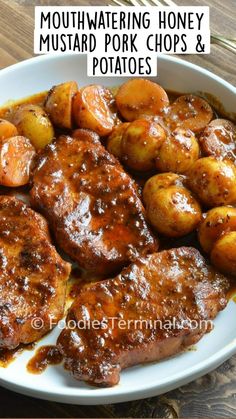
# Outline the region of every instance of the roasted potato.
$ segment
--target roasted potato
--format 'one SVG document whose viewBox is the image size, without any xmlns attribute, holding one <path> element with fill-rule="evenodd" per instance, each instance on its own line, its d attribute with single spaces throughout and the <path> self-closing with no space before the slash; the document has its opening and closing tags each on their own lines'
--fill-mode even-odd
<svg viewBox="0 0 236 419">
<path fill-rule="evenodd" d="M 54 137 L 54 129 L 52 124 L 48 116 L 45 111 L 41 107 L 37 105 L 26 104 L 18 107 L 16 111 L 13 116 L 13 122 L 16 126 L 17 130 L 20 135 L 28 138 L 36 149 L 40 149 L 44 148 L 47 144 L 51 143 Z"/>
<path fill-rule="evenodd" d="M 75 96 L 73 102 L 73 114 L 76 124 L 81 128 L 85 128 L 90 129 L 94 131 L 101 136 L 105 136 L 109 135 L 112 131 L 114 127 L 115 123 L 115 117 L 110 107 L 111 103 L 111 97 L 112 95 L 110 91 L 102 86 L 98 85 L 89 85 L 79 90 Z"/>
<path fill-rule="evenodd" d="M 211 252 L 211 261 L 215 267 L 225 274 L 236 275 L 236 231 L 233 231 L 226 233 L 219 238 L 215 243 Z"/>
<path fill-rule="evenodd" d="M 160 189 L 155 193 L 153 193 L 152 197 L 146 208 L 148 218 L 152 226 L 160 233 L 169 237 L 181 237 L 193 231 L 198 225 L 201 219 L 201 209 L 198 203 L 188 190 L 186 188 L 177 186 L 170 186 L 165 189 Z"/>
<path fill-rule="evenodd" d="M 143 200 L 146 207 L 148 206 L 151 201 L 154 194 L 161 189 L 166 189 L 167 187 L 176 185 L 177 186 L 183 186 L 182 181 L 183 181 L 182 177 L 176 174 L 172 173 L 164 173 L 162 174 L 158 174 L 148 179 L 145 184 L 143 190 Z"/>
<path fill-rule="evenodd" d="M 112 132 L 109 136 L 107 140 L 107 148 L 109 152 L 115 156 L 120 159 L 122 158 L 122 138 L 126 129 L 129 125 L 129 123 L 123 123 L 119 125 L 115 126 Z"/>
<path fill-rule="evenodd" d="M 196 160 L 199 158 L 199 146 L 194 134 L 189 130 L 178 128 L 171 133 L 166 139 L 163 143 L 159 151 L 156 161 L 156 165 L 157 169 L 161 172 L 167 172 L 184 173 L 188 171 Z"/>
<path fill-rule="evenodd" d="M 138 119 L 147 119 L 149 121 L 154 122 L 160 125 L 165 131 L 167 136 L 171 134 L 171 131 L 165 122 L 165 120 L 163 116 L 159 115 L 145 115 L 145 114 L 139 117 L 141 118 Z"/>
<path fill-rule="evenodd" d="M 15 126 L 10 122 L 6 120 L 2 119 L 0 119 L 0 141 L 10 137 L 17 136 L 17 130 Z"/>
<path fill-rule="evenodd" d="M 24 185 L 29 182 L 29 178 L 32 161 L 36 153 L 34 148 L 29 139 L 22 136 L 16 136 L 14 137 L 6 138 L 0 141 L 0 184 L 5 186 L 12 187 L 16 187 Z"/>
<path fill-rule="evenodd" d="M 50 90 L 46 99 L 45 104 L 45 109 L 49 116 L 52 122 L 57 126 L 63 128 L 72 129 L 72 104 L 73 98 L 78 90 L 77 82 L 73 81 L 69 81 L 55 86 Z"/>
<path fill-rule="evenodd" d="M 223 205 L 232 205 L 236 203 L 236 167 L 230 160 L 219 160 L 214 157 L 205 157 L 196 161 L 193 165 L 188 174 L 188 178 L 187 182 L 188 186 L 207 207 L 211 207 Z"/>
<path fill-rule="evenodd" d="M 133 121 L 139 118 L 144 115 L 157 115 L 162 113 L 165 107 L 169 106 L 169 101 L 168 96 L 164 89 L 156 83 L 142 78 L 138 78 L 129 81 L 121 85 L 116 95 L 116 101 L 117 107 L 120 113 L 125 120 L 129 121 Z"/>
<path fill-rule="evenodd" d="M 124 132 L 122 139 L 122 158 L 126 165 L 131 168 L 138 171 L 146 171 L 155 168 L 155 161 L 159 151 L 159 149 L 166 137 L 164 129 L 158 124 L 154 122 L 145 119 L 142 119 L 131 122 Z"/>
<path fill-rule="evenodd" d="M 192 131 L 197 133 L 202 131 L 206 126 L 213 118 L 213 112 L 211 106 L 203 99 L 197 96 L 189 94 L 178 97 L 170 106 L 166 115 L 166 122 L 171 128 L 173 130 L 178 127 L 185 129 L 189 129 Z"/>
<path fill-rule="evenodd" d="M 224 159 L 229 159 L 235 162 L 236 160 L 236 129 L 235 125 L 231 122 L 227 120 L 223 119 L 215 119 L 209 123 L 203 132 L 199 139 L 200 145 L 203 155 L 208 156 L 213 156 Z"/>
<path fill-rule="evenodd" d="M 212 249 L 214 244 L 218 239 L 219 237 L 227 232 L 236 231 L 236 208 L 228 206 L 220 206 L 222 207 L 217 207 L 210 210 L 204 215 L 201 223 L 199 227 L 198 234 L 199 241 L 203 249 L 206 253 L 210 253 Z"/>
</svg>

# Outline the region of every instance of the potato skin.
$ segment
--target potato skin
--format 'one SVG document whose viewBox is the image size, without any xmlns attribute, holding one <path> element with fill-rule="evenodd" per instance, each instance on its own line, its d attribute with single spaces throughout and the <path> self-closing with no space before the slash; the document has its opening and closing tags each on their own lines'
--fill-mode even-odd
<svg viewBox="0 0 236 419">
<path fill-rule="evenodd" d="M 236 276 L 236 231 L 233 231 L 226 233 L 217 240 L 212 249 L 211 254 L 211 261 L 216 268 L 220 271 L 226 274 L 232 275 Z"/>
<path fill-rule="evenodd" d="M 112 99 L 112 95 L 110 91 L 104 87 L 100 85 L 88 85 L 78 91 L 75 96 L 73 102 L 73 116 L 76 123 L 79 128 L 83 128 L 90 129 L 94 131 L 101 136 L 105 136 L 109 135 L 112 131 L 114 127 L 115 123 L 115 116 L 111 107 Z"/>
<path fill-rule="evenodd" d="M 204 130 L 199 139 L 200 146 L 202 151 L 203 155 L 208 156 L 214 156 L 223 159 L 228 159 L 234 162 L 236 161 L 236 128 L 234 124 L 230 121 L 223 119 L 215 119 L 210 122 Z"/>
<path fill-rule="evenodd" d="M 236 208 L 228 206 L 220 206 L 222 207 L 217 207 L 210 210 L 204 215 L 198 231 L 198 238 L 201 245 L 203 249 L 206 253 L 210 253 L 213 247 L 215 242 L 219 239 L 220 236 L 228 232 L 232 231 L 236 231 Z"/>
<path fill-rule="evenodd" d="M 198 143 L 193 133 L 189 130 L 179 128 L 173 131 L 167 138 L 162 145 L 159 151 L 158 156 L 156 160 L 156 165 L 157 169 L 161 172 L 167 172 L 184 173 L 188 171 L 196 160 L 199 158 L 199 152 L 200 152 Z"/>
<path fill-rule="evenodd" d="M 236 203 L 236 168 L 232 162 L 228 160 L 219 160 L 214 157 L 204 157 L 195 162 L 189 172 L 187 182 L 188 186 L 207 207 L 211 207 L 223 205 L 232 205 Z"/>
<path fill-rule="evenodd" d="M 177 186 L 171 186 L 165 189 L 161 189 L 152 195 L 152 199 L 146 209 L 148 218 L 152 226 L 160 233 L 169 237 L 181 237 L 193 231 L 199 223 L 201 218 L 201 210 L 199 204 L 186 188 Z"/>
<path fill-rule="evenodd" d="M 72 129 L 72 101 L 74 96 L 78 90 L 78 84 L 74 81 L 70 81 L 52 87 L 52 88 L 49 92 L 45 102 L 45 109 L 49 116 L 52 122 L 57 126 L 63 128 Z"/>
<path fill-rule="evenodd" d="M 147 206 L 151 203 L 153 195 L 161 189 L 165 189 L 170 186 L 183 186 L 182 184 L 183 180 L 182 177 L 174 173 L 164 173 L 162 174 L 158 174 L 153 176 L 147 180 L 144 186 L 143 191 L 143 199 L 145 206 Z"/>
<path fill-rule="evenodd" d="M 129 123 L 121 123 L 114 128 L 112 132 L 109 136 L 107 140 L 107 150 L 116 157 L 120 159 L 122 158 L 122 138 L 126 129 L 129 125 Z"/>
<path fill-rule="evenodd" d="M 125 164 L 132 169 L 139 171 L 147 171 L 155 168 L 155 161 L 159 151 L 160 147 L 166 138 L 165 130 L 158 124 L 152 121 L 149 121 L 145 119 L 140 119 L 130 123 L 130 124 L 126 129 L 123 135 L 122 140 L 122 158 Z"/>
<path fill-rule="evenodd" d="M 51 143 L 54 137 L 54 129 L 52 124 L 48 116 L 44 110 L 40 106 L 36 105 L 26 104 L 27 105 L 22 105 L 18 108 L 13 116 L 13 122 L 15 125 L 19 134 L 29 139 L 36 149 L 40 149 L 44 148 L 47 144 Z"/>
<path fill-rule="evenodd" d="M 141 115 L 139 119 L 145 119 L 149 121 L 154 122 L 160 125 L 164 130 L 167 136 L 171 134 L 171 131 L 167 125 L 165 121 L 164 116 L 158 115 L 147 115 L 143 114 L 145 115 Z"/>
<path fill-rule="evenodd" d="M 168 96 L 164 89 L 159 85 L 149 80 L 140 78 L 135 78 L 137 79 L 130 80 L 120 86 L 117 93 L 115 98 L 118 109 L 123 118 L 127 121 L 133 121 L 140 118 L 144 115 L 158 115 L 162 113 L 164 108 L 169 105 L 169 101 Z"/>
<path fill-rule="evenodd" d="M 5 139 L 8 138 L 13 137 L 18 135 L 17 130 L 15 126 L 10 122 L 4 119 L 0 119 L 0 141 Z"/>
<path fill-rule="evenodd" d="M 213 111 L 210 105 L 205 100 L 198 96 L 189 94 L 180 96 L 171 104 L 166 115 L 166 122 L 172 130 L 178 127 L 185 129 L 189 129 L 194 132 L 197 133 L 201 132 L 213 118 Z"/>
</svg>

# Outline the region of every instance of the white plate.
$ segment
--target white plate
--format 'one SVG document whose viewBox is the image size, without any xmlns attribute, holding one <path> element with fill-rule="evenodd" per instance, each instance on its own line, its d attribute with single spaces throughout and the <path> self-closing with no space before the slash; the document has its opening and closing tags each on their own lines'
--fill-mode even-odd
<svg viewBox="0 0 236 419">
<path fill-rule="evenodd" d="M 5 369 L 0 367 L 0 382 L 2 386 L 21 393 L 41 398 L 65 403 L 84 404 L 99 404 L 119 402 L 158 395 L 191 381 L 215 368 L 236 352 L 236 305 L 232 300 L 223 312 L 219 314 L 215 322 L 215 329 L 200 341 L 194 351 L 189 351 L 161 362 L 138 366 L 122 371 L 120 384 L 112 388 L 102 389 L 90 387 L 73 379 L 63 370 L 62 366 L 51 366 L 41 375 L 30 375 L 26 369 L 26 363 L 32 356 L 34 352 L 25 351 L 11 364 Z M 35 58 L 0 71 L 0 105 L 10 99 L 18 99 L 49 88 L 53 85 L 68 80 L 77 80 L 80 85 L 99 82 L 105 85 L 112 86 L 124 82 L 123 78 L 88 79 L 86 75 L 86 56 L 68 55 L 59 56 L 55 55 Z M 157 81 L 165 87 L 173 90 L 185 92 L 204 91 L 218 97 L 228 112 L 235 112 L 236 106 L 236 89 L 225 81 L 203 69 L 175 58 L 162 56 L 159 60 L 158 70 L 159 74 Z M 52 333 L 38 343 L 38 347 L 44 344 L 55 343 L 58 330 L 54 330 Z"/>
</svg>

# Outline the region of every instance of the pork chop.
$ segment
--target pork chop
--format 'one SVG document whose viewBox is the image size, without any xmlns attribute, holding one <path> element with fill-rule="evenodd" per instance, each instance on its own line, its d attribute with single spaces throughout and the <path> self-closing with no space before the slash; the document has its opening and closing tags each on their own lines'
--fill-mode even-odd
<svg viewBox="0 0 236 419">
<path fill-rule="evenodd" d="M 81 290 L 68 313 L 66 327 L 61 333 L 58 339 L 58 346 L 65 359 L 65 368 L 71 372 L 76 379 L 85 381 L 98 386 L 111 386 L 118 383 L 121 369 L 134 365 L 151 361 L 156 361 L 172 355 L 197 342 L 212 327 L 211 320 L 227 305 L 226 294 L 229 284 L 226 278 L 207 265 L 200 253 L 195 248 L 180 247 L 147 256 L 126 268 L 117 277 L 100 282 Z"/>
<path fill-rule="evenodd" d="M 46 148 L 39 161 L 33 175 L 33 187 L 31 191 L 32 204 L 48 219 L 60 247 L 83 268 L 98 275 L 106 275 L 117 271 L 130 261 L 137 257 L 157 250 L 157 243 L 146 222 L 144 209 L 138 194 L 136 184 L 124 170 L 115 157 L 108 153 L 102 145 L 97 135 L 90 130 L 75 130 L 74 137 L 62 136 Z"/>
<path fill-rule="evenodd" d="M 13 349 L 21 343 L 26 344 L 37 340 L 54 326 L 63 315 L 66 288 L 66 284 L 70 271 L 70 264 L 63 261 L 50 241 L 46 220 L 27 206 L 21 201 L 13 197 L 7 196 L 0 196 L 0 348 Z"/>
</svg>

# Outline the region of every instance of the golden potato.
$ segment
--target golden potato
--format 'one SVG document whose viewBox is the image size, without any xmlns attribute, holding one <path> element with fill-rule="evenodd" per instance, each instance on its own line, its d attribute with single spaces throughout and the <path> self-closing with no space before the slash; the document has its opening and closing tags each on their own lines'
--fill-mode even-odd
<svg viewBox="0 0 236 419">
<path fill-rule="evenodd" d="M 230 231 L 236 231 L 236 208 L 231 207 L 227 206 L 220 206 L 222 207 L 217 207 L 210 210 L 205 214 L 201 223 L 199 227 L 198 234 L 199 241 L 204 251 L 208 254 L 212 249 L 214 244 L 219 237 L 223 234 Z"/>
<path fill-rule="evenodd" d="M 12 137 L 17 136 L 17 130 L 15 126 L 10 122 L 6 120 L 2 119 L 0 119 L 0 141 L 5 139 L 8 138 Z"/>
<path fill-rule="evenodd" d="M 166 123 L 170 126 L 172 130 L 178 127 L 185 129 L 189 129 L 192 131 L 197 133 L 202 131 L 213 118 L 213 111 L 211 107 L 205 100 L 200 97 L 193 95 L 189 94 L 178 97 L 170 106 L 166 115 Z"/>
<path fill-rule="evenodd" d="M 203 155 L 208 156 L 213 156 L 224 159 L 229 159 L 235 162 L 236 160 L 236 126 L 230 121 L 223 119 L 215 119 L 210 122 L 204 130 L 202 134 L 199 139 L 200 145 Z"/>
<path fill-rule="evenodd" d="M 131 122 L 127 128 L 124 133 L 122 139 L 122 147 L 123 161 L 131 168 L 138 171 L 145 171 L 153 169 L 155 166 L 155 161 L 159 151 L 159 149 L 166 137 L 164 129 L 158 124 L 154 122 L 142 119 Z"/>
<path fill-rule="evenodd" d="M 129 125 L 129 123 L 123 123 L 119 125 L 118 125 L 114 128 L 112 132 L 109 136 L 107 140 L 107 148 L 109 152 L 115 156 L 120 159 L 122 158 L 122 138 L 126 129 Z"/>
<path fill-rule="evenodd" d="M 110 91 L 102 86 L 98 85 L 89 85 L 79 90 L 75 96 L 73 102 L 73 114 L 76 124 L 81 128 L 85 128 L 90 129 L 94 131 L 101 136 L 105 136 L 109 135 L 112 131 L 114 127 L 115 123 L 115 116 L 111 107 L 112 99 L 112 95 Z"/>
<path fill-rule="evenodd" d="M 159 189 L 152 197 L 151 201 L 146 208 L 147 212 L 147 216 L 152 226 L 160 233 L 169 237 L 181 237 L 193 231 L 199 223 L 201 218 L 201 210 L 199 204 L 186 188 L 177 186 L 171 186 L 165 189 Z"/>
<path fill-rule="evenodd" d="M 152 199 L 152 197 L 158 190 L 167 188 L 167 187 L 175 185 L 180 186 L 182 186 L 182 177 L 176 174 L 172 173 L 165 173 L 161 174 L 158 174 L 153 176 L 147 180 L 144 186 L 143 191 L 143 199 L 145 206 L 148 206 Z"/>
<path fill-rule="evenodd" d="M 142 114 L 139 119 L 148 119 L 146 120 L 154 122 L 160 125 L 165 130 L 166 134 L 167 135 L 168 135 L 172 132 L 171 131 L 167 125 L 165 121 L 165 120 L 164 116 L 158 115 L 148 115 Z"/>
<path fill-rule="evenodd" d="M 225 274 L 236 275 L 236 231 L 225 233 L 225 234 L 218 239 L 214 245 L 211 254 L 211 261 L 215 267 Z"/>
<path fill-rule="evenodd" d="M 187 183 L 189 187 L 207 207 L 211 207 L 223 205 L 232 205 L 236 203 L 236 168 L 232 162 L 228 160 L 218 160 L 214 157 L 204 157 L 195 162 L 189 172 Z"/>
<path fill-rule="evenodd" d="M 164 108 L 169 105 L 169 101 L 168 96 L 164 89 L 158 84 L 146 79 L 138 78 L 129 81 L 120 86 L 116 95 L 116 101 L 117 107 L 120 113 L 125 120 L 129 121 L 133 121 L 140 118 L 143 115 L 157 115 L 162 113 Z"/>
<path fill-rule="evenodd" d="M 48 116 L 44 110 L 40 106 L 36 105 L 27 104 L 19 106 L 14 115 L 13 116 L 13 121 L 16 127 L 19 134 L 29 139 L 36 149 L 44 148 L 47 144 L 51 143 L 54 137 L 54 129 L 52 124 Z"/>
<path fill-rule="evenodd" d="M 49 116 L 52 122 L 57 126 L 63 128 L 72 129 L 72 101 L 74 96 L 78 90 L 77 82 L 73 81 L 69 81 L 55 86 L 50 90 L 46 99 L 45 104 L 45 109 Z"/>
<path fill-rule="evenodd" d="M 199 146 L 194 134 L 193 135 L 192 131 L 179 128 L 173 131 L 167 138 L 162 145 L 159 151 L 158 156 L 156 160 L 156 165 L 157 169 L 161 172 L 166 172 L 171 171 L 177 173 L 184 173 L 190 169 L 193 164 L 199 157 Z"/>
</svg>

